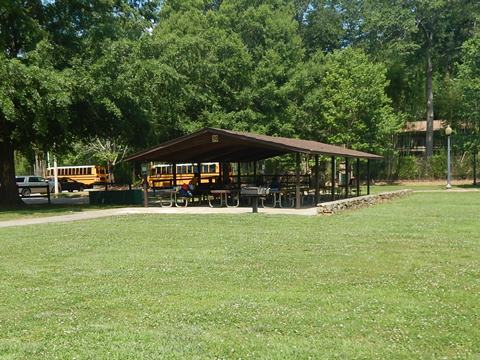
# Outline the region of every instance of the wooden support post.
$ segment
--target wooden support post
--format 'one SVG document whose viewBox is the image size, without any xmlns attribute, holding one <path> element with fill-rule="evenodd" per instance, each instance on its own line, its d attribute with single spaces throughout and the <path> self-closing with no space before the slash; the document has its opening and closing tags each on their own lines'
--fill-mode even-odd
<svg viewBox="0 0 480 360">
<path fill-rule="evenodd" d="M 198 180 L 198 184 L 197 186 L 201 184 L 201 175 L 202 173 L 201 168 L 202 166 L 200 162 L 198 162 L 197 165 Z"/>
<path fill-rule="evenodd" d="M 371 194 L 370 193 L 370 161 L 368 158 L 367 163 L 367 195 Z"/>
<path fill-rule="evenodd" d="M 242 188 L 241 187 L 241 171 L 240 164 L 241 166 L 240 162 L 237 162 L 237 181 L 238 189 Z"/>
<path fill-rule="evenodd" d="M 145 175 L 143 179 L 143 183 L 144 201 L 144 207 L 148 207 L 148 192 L 147 185 L 148 183 L 147 178 Z"/>
<path fill-rule="evenodd" d="M 320 186 L 319 177 L 319 156 L 317 153 L 315 156 L 315 205 L 316 207 L 319 202 L 319 190 L 320 192 L 319 184 Z"/>
<path fill-rule="evenodd" d="M 172 165 L 173 182 L 173 186 L 177 186 L 177 165 L 178 164 L 174 163 Z"/>
<path fill-rule="evenodd" d="M 356 173 L 355 177 L 356 183 L 356 196 L 360 196 L 360 158 L 357 158 L 356 161 Z"/>
<path fill-rule="evenodd" d="M 300 183 L 300 153 L 296 153 L 296 162 L 295 181 L 295 195 L 296 193 L 295 200 L 296 198 L 295 205 L 296 209 L 299 209 L 301 205 Z"/>
<path fill-rule="evenodd" d="M 335 179 L 336 169 L 335 158 L 333 155 L 331 158 L 331 200 L 334 201 L 335 201 Z"/>
<path fill-rule="evenodd" d="M 349 184 L 350 180 L 349 173 L 349 158 L 345 158 L 345 194 L 345 198 L 348 198 L 349 190 Z"/>
<path fill-rule="evenodd" d="M 253 176 L 254 184 L 256 187 L 257 183 L 257 161 L 254 161 L 253 164 Z"/>
</svg>

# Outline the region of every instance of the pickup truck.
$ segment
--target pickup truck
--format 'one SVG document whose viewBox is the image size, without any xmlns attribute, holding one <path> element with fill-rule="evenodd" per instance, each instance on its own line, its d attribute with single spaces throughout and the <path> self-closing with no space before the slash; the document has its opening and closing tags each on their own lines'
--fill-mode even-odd
<svg viewBox="0 0 480 360">
<path fill-rule="evenodd" d="M 50 193 L 54 191 L 54 182 L 45 180 L 43 177 L 37 176 L 31 176 L 16 176 L 16 182 L 19 189 L 19 193 L 23 197 L 29 197 L 33 193 L 47 193 L 47 183 L 50 189 Z"/>
</svg>

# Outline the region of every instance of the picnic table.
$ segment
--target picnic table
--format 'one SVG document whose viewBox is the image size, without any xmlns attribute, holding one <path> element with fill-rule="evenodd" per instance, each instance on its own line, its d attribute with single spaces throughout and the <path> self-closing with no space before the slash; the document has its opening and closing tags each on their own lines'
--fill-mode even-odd
<svg viewBox="0 0 480 360">
<path fill-rule="evenodd" d="M 180 196 L 178 195 L 178 191 L 174 188 L 170 188 L 172 189 L 163 189 L 157 190 L 160 195 L 160 200 L 159 204 L 161 207 L 166 206 L 166 207 L 170 207 L 174 206 L 179 207 L 181 206 L 186 207 L 188 206 L 189 199 L 188 197 Z M 179 205 L 178 200 L 179 196 L 180 197 L 184 199 L 184 201 L 183 205 Z M 163 199 L 161 195 L 167 195 L 168 199 Z M 165 200 L 167 205 L 164 204 Z"/>
<path fill-rule="evenodd" d="M 229 207 L 238 207 L 240 202 L 238 191 L 234 190 L 226 189 L 218 189 L 214 190 L 211 190 L 210 193 L 215 197 L 219 197 L 220 199 L 220 207 L 224 206 Z M 228 196 L 231 195 L 236 195 L 236 203 L 233 205 L 229 205 L 228 202 Z M 210 196 L 208 199 L 208 203 L 210 207 L 214 207 L 211 201 Z"/>
</svg>

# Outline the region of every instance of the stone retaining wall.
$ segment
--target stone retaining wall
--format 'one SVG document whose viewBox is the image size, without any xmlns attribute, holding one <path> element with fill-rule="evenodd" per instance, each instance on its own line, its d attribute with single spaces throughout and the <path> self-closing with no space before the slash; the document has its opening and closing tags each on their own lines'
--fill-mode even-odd
<svg viewBox="0 0 480 360">
<path fill-rule="evenodd" d="M 364 207 L 394 199 L 406 196 L 412 192 L 410 189 L 400 190 L 388 192 L 378 193 L 380 194 L 368 195 L 334 201 L 323 203 L 317 205 L 317 213 L 321 215 L 334 214 L 346 210 L 359 208 Z"/>
</svg>

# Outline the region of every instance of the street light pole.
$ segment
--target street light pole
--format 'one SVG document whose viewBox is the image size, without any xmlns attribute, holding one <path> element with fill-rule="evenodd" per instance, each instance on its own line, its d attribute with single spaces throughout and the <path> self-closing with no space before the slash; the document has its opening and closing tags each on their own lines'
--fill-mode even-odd
<svg viewBox="0 0 480 360">
<path fill-rule="evenodd" d="M 445 134 L 447 135 L 447 183 L 446 188 L 449 189 L 451 188 L 451 135 L 453 131 L 449 124 L 445 130 Z"/>
</svg>

